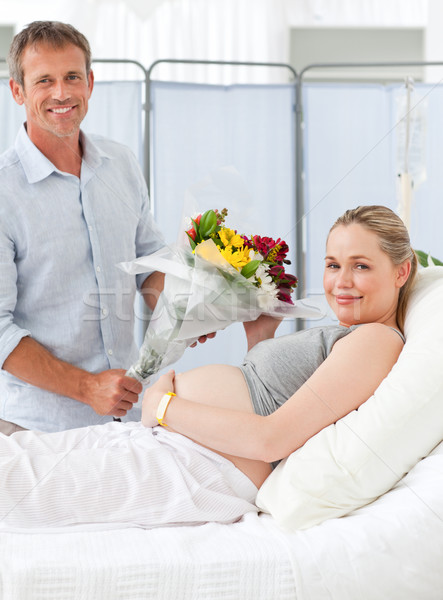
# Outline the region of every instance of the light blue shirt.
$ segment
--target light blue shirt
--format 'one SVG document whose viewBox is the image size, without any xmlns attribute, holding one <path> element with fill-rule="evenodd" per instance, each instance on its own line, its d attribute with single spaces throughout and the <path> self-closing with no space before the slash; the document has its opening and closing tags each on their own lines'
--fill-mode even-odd
<svg viewBox="0 0 443 600">
<path fill-rule="evenodd" d="M 98 372 L 112 368 L 128 368 L 138 355 L 133 336 L 136 279 L 117 268 L 117 263 L 152 253 L 164 245 L 163 238 L 150 213 L 146 185 L 137 161 L 128 148 L 99 136 L 81 135 L 83 157 L 80 178 L 60 171 L 31 143 L 23 126 L 20 130 L 14 147 L 0 156 L 0 366 L 24 336 L 31 336 L 58 358 L 92 372 Z M 99 416 L 86 404 L 39 389 L 13 376 L 2 369 L 0 373 L 0 418 L 30 429 L 54 431 L 98 423 L 113 419 Z M 132 421 L 140 417 L 132 411 L 128 415 Z M 137 283 L 139 287 L 147 275 L 140 275 Z"/>
</svg>

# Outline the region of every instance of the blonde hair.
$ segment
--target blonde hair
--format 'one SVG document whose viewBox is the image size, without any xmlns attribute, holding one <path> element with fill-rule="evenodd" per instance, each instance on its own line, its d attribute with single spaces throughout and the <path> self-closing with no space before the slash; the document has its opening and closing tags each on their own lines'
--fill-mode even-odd
<svg viewBox="0 0 443 600">
<path fill-rule="evenodd" d="M 24 88 L 24 75 L 22 63 L 23 52 L 30 46 L 42 44 L 50 45 L 57 49 L 65 47 L 68 44 L 72 44 L 80 48 L 83 52 L 85 56 L 86 73 L 89 74 L 91 67 L 91 51 L 89 43 L 85 36 L 71 25 L 55 21 L 35 21 L 28 25 L 14 37 L 8 55 L 7 59 L 9 67 L 10 77 Z"/>
<path fill-rule="evenodd" d="M 416 275 L 418 262 L 416 255 L 411 246 L 408 230 L 399 216 L 387 207 L 379 205 L 371 205 L 367 206 L 360 206 L 354 209 L 347 210 L 342 216 L 338 218 L 331 228 L 330 232 L 337 227 L 343 225 L 359 224 L 377 235 L 381 250 L 387 254 L 395 265 L 399 265 L 407 260 L 411 260 L 411 271 L 406 283 L 400 288 L 396 317 L 399 328 L 403 331 L 406 312 L 409 299 Z"/>
</svg>

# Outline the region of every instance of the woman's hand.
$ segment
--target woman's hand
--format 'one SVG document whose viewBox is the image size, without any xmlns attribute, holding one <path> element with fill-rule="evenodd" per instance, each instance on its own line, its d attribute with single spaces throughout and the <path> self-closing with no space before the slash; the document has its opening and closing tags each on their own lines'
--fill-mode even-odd
<svg viewBox="0 0 443 600">
<path fill-rule="evenodd" d="M 172 370 L 163 375 L 151 386 L 144 393 L 142 404 L 142 424 L 146 427 L 153 427 L 158 425 L 156 414 L 159 403 L 164 394 L 175 391 L 174 378 L 175 380 L 175 372 Z"/>
<path fill-rule="evenodd" d="M 249 321 L 243 323 L 247 339 L 248 347 L 248 351 L 259 342 L 268 339 L 273 338 L 277 329 L 283 318 L 278 318 L 263 314 L 254 321 Z"/>
</svg>

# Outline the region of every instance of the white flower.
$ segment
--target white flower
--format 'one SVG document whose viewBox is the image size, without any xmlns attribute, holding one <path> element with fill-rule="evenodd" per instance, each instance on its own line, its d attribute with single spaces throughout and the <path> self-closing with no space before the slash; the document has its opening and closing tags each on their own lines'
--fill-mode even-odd
<svg viewBox="0 0 443 600">
<path fill-rule="evenodd" d="M 249 252 L 249 257 L 251 261 L 254 260 L 256 260 L 263 261 L 263 257 L 259 252 L 253 251 L 255 250 L 251 248 Z"/>
<path fill-rule="evenodd" d="M 274 298 L 277 296 L 277 287 L 268 273 L 268 267 L 262 264 L 258 266 L 258 267 L 256 272 L 254 276 L 255 282 L 258 283 L 259 288 L 264 292 Z"/>
</svg>

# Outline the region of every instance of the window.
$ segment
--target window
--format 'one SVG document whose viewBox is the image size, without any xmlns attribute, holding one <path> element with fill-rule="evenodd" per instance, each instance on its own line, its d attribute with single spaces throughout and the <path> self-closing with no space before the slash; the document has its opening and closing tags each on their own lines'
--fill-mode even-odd
<svg viewBox="0 0 443 600">
<path fill-rule="evenodd" d="M 310 64 L 317 63 L 348 62 L 418 62 L 424 60 L 424 38 L 425 34 L 423 28 L 348 28 L 313 27 L 309 28 L 295 28 L 291 29 L 290 52 L 291 64 L 299 74 L 301 69 Z M 331 80 L 344 79 L 382 82 L 389 82 L 403 80 L 406 75 L 413 77 L 417 81 L 423 81 L 424 69 L 420 67 L 400 69 L 386 67 L 380 68 L 368 68 L 362 69 L 342 69 L 338 70 L 324 69 L 316 69 L 309 73 L 309 79 L 326 79 Z"/>
</svg>

